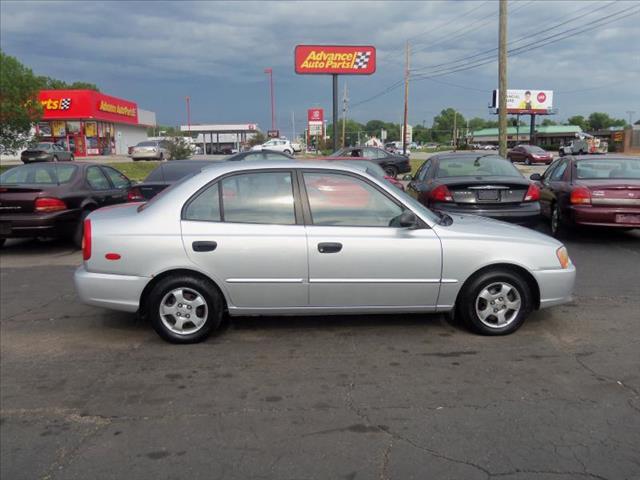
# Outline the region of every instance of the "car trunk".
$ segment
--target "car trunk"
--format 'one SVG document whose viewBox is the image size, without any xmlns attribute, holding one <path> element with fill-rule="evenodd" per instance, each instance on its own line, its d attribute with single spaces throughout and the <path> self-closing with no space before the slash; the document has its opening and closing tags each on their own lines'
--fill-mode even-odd
<svg viewBox="0 0 640 480">
<path fill-rule="evenodd" d="M 9 214 L 26 213 L 30 213 L 34 211 L 36 198 L 40 197 L 43 191 L 41 188 L 25 186 L 0 186 L 0 214 L 4 215 Z"/>
<path fill-rule="evenodd" d="M 494 205 L 515 203 L 519 203 L 523 202 L 530 184 L 526 180 L 515 177 L 471 177 L 447 181 L 446 184 L 455 203 L 461 204 Z"/>
<path fill-rule="evenodd" d="M 591 204 L 595 206 L 608 206 L 620 208 L 629 207 L 636 209 L 640 208 L 640 180 L 622 180 L 616 179 L 606 180 L 599 179 L 595 180 L 580 180 L 578 184 L 589 189 L 591 193 Z"/>
</svg>

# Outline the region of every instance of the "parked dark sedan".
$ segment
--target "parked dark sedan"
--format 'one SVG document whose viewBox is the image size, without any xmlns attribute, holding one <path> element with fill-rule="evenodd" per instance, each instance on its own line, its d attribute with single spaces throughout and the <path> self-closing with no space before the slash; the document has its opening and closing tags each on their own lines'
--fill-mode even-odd
<svg viewBox="0 0 640 480">
<path fill-rule="evenodd" d="M 131 182 L 127 177 L 117 170 L 108 166 L 93 163 L 75 162 L 62 162 L 58 163 L 35 163 L 11 168 L 0 175 L 0 244 L 4 244 L 5 239 L 19 237 L 55 237 L 64 236 L 72 239 L 77 246 L 81 245 L 83 230 L 83 220 L 92 210 L 104 206 L 125 202 Z"/>
<path fill-rule="evenodd" d="M 152 198 L 170 185 L 187 176 L 195 173 L 208 166 L 218 162 L 213 160 L 175 160 L 166 163 L 162 163 L 157 167 L 147 176 L 143 182 L 132 186 L 129 191 L 128 197 L 129 201 L 146 201 Z M 292 156 L 281 152 L 264 150 L 262 151 L 248 151 L 239 153 L 225 160 L 226 161 L 249 161 L 295 159 Z"/>
<path fill-rule="evenodd" d="M 512 161 L 523 162 L 528 165 L 539 163 L 550 164 L 553 160 L 553 156 L 552 154 L 537 146 L 531 145 L 518 145 L 511 149 L 507 154 L 507 159 Z"/>
<path fill-rule="evenodd" d="M 21 160 L 23 163 L 42 162 L 73 161 L 74 157 L 73 153 L 67 150 L 62 146 L 56 143 L 50 142 L 41 142 L 28 148 L 21 153 Z"/>
<path fill-rule="evenodd" d="M 423 204 L 433 210 L 449 213 L 474 214 L 525 225 L 533 225 L 539 222 L 540 217 L 539 188 L 524 177 L 512 163 L 494 153 L 482 154 L 475 152 L 460 152 L 436 155 L 425 161 L 407 186 L 407 192 Z"/>
<path fill-rule="evenodd" d="M 569 233 L 571 227 L 581 225 L 625 229 L 640 228 L 640 157 L 623 157 L 612 155 L 594 157 L 590 156 L 567 156 L 556 160 L 542 175 L 534 174 L 530 178 L 541 183 L 540 201 L 543 216 L 549 219 L 552 233 L 555 237 L 561 237 Z"/>
<path fill-rule="evenodd" d="M 381 166 L 390 177 L 395 177 L 400 173 L 406 173 L 411 171 L 411 166 L 408 157 L 403 155 L 388 152 L 383 149 L 375 147 L 366 147 L 347 147 L 333 153 L 330 157 L 336 159 L 342 159 L 346 160 L 355 158 L 362 159 L 374 162 Z"/>
</svg>

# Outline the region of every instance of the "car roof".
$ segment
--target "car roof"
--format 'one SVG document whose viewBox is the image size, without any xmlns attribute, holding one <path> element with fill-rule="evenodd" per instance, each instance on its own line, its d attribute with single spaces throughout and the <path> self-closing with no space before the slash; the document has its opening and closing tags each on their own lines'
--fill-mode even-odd
<svg viewBox="0 0 640 480">
<path fill-rule="evenodd" d="M 570 155 L 566 157 L 571 158 L 575 160 L 594 160 L 599 159 L 620 160 L 630 159 L 635 160 L 640 160 L 640 157 L 636 156 L 630 156 L 618 154 L 600 154 L 596 155 Z"/>
<path fill-rule="evenodd" d="M 441 160 L 442 159 L 454 158 L 467 157 L 475 159 L 475 158 L 489 156 L 499 156 L 498 152 L 494 153 L 480 153 L 476 151 L 462 151 L 458 152 L 449 152 L 432 155 L 429 159 Z"/>
<path fill-rule="evenodd" d="M 212 165 L 203 167 L 202 171 L 213 172 L 220 174 L 254 170 L 277 169 L 311 169 L 334 170 L 356 173 L 362 173 L 364 169 L 353 166 L 352 167 L 343 163 L 328 161 L 311 160 L 302 162 L 292 162 L 289 160 L 267 160 L 258 162 L 217 162 Z"/>
</svg>

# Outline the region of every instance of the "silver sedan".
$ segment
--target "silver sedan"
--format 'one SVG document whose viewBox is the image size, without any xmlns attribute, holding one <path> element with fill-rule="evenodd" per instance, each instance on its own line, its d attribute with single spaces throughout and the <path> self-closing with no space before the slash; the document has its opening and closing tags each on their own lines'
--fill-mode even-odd
<svg viewBox="0 0 640 480">
<path fill-rule="evenodd" d="M 504 335 L 518 330 L 532 310 L 566 303 L 571 298 L 576 272 L 565 247 L 553 238 L 524 228 L 476 216 L 435 214 L 387 182 L 348 165 L 325 162 L 225 162 L 207 168 L 175 184 L 149 202 L 121 205 L 93 211 L 85 222 L 84 261 L 74 275 L 79 297 L 86 303 L 107 308 L 140 313 L 148 317 L 159 336 L 173 343 L 201 342 L 220 325 L 223 315 L 310 315 L 418 312 L 454 312 L 479 334 Z"/>
</svg>

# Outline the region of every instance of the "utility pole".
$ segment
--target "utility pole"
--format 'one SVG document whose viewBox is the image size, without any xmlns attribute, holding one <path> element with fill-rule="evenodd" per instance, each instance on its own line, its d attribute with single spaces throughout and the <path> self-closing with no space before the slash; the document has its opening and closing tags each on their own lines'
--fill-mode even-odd
<svg viewBox="0 0 640 480">
<path fill-rule="evenodd" d="M 348 100 L 347 86 L 347 82 L 345 81 L 344 89 L 343 94 L 343 114 L 342 135 L 342 139 L 341 144 L 343 148 L 346 146 L 345 142 L 346 122 L 347 118 Z"/>
<path fill-rule="evenodd" d="M 290 140 L 294 142 L 296 141 L 295 122 L 295 112 L 293 111 L 291 112 L 292 118 L 292 140 Z"/>
<path fill-rule="evenodd" d="M 507 150 L 507 0 L 499 0 L 499 72 L 498 70 L 499 81 L 499 155 L 506 158 Z"/>
<path fill-rule="evenodd" d="M 274 96 L 273 75 L 273 69 L 270 67 L 264 69 L 264 73 L 269 75 L 270 87 L 270 92 L 271 114 L 271 130 L 276 130 L 275 102 Z"/>
<path fill-rule="evenodd" d="M 404 110 L 403 127 L 402 136 L 403 154 L 406 155 L 407 151 L 407 134 L 408 112 L 408 95 L 409 89 L 410 61 L 410 52 L 409 41 L 406 42 L 405 57 L 405 78 L 404 101 Z"/>
<path fill-rule="evenodd" d="M 457 113 L 455 109 L 454 110 L 453 129 L 452 136 L 453 150 L 455 151 L 457 148 Z"/>
<path fill-rule="evenodd" d="M 626 112 L 629 116 L 629 125 L 632 125 L 632 119 L 633 115 L 637 112 L 633 111 L 626 111 Z"/>
<path fill-rule="evenodd" d="M 185 97 L 186 102 L 187 118 L 188 131 L 190 132 L 191 123 L 190 106 L 190 97 L 188 96 Z"/>
</svg>

